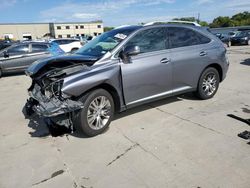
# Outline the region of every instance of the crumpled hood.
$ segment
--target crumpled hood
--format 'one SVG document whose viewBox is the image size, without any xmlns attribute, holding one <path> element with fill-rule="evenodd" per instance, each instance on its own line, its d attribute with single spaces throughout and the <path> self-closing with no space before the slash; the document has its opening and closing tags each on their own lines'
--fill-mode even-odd
<svg viewBox="0 0 250 188">
<path fill-rule="evenodd" d="M 27 75 L 32 76 L 36 74 L 42 70 L 46 69 L 60 68 L 67 67 L 71 65 L 78 64 L 92 65 L 99 59 L 96 57 L 88 56 L 76 54 L 64 54 L 66 55 L 55 56 L 43 59 L 36 61 L 28 67 L 29 68 L 25 71 Z"/>
</svg>

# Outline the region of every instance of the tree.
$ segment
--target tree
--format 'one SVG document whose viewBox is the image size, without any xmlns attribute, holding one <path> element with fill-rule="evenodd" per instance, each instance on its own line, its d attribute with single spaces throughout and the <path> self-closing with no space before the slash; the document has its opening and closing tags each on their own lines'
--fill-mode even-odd
<svg viewBox="0 0 250 188">
<path fill-rule="evenodd" d="M 115 28 L 113 27 L 104 27 L 104 32 L 110 31 L 111 30 Z"/>
<path fill-rule="evenodd" d="M 210 27 L 224 27 L 241 26 L 250 25 L 250 12 L 247 11 L 233 15 L 230 19 L 230 17 L 226 17 L 220 16 L 214 19 L 213 21 L 210 25 Z"/>
<path fill-rule="evenodd" d="M 226 17 L 220 16 L 216 18 L 215 18 L 211 24 L 210 23 L 210 27 L 227 27 L 234 26 L 234 22 L 229 18 L 231 17 Z"/>
<path fill-rule="evenodd" d="M 195 17 L 185 17 L 181 18 L 175 18 L 172 20 L 179 21 L 185 21 L 196 22 L 197 21 Z"/>
<path fill-rule="evenodd" d="M 200 21 L 199 24 L 204 27 L 208 27 L 210 25 L 205 21 Z"/>
<path fill-rule="evenodd" d="M 233 22 L 234 22 L 236 26 L 245 25 L 250 25 L 250 13 L 246 11 L 245 12 L 236 14 L 237 15 L 232 16 L 232 18 L 231 18 Z"/>
</svg>

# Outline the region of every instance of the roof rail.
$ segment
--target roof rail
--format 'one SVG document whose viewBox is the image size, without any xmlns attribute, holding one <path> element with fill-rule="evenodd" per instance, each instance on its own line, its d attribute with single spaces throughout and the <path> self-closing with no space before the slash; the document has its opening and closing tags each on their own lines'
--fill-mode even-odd
<svg viewBox="0 0 250 188">
<path fill-rule="evenodd" d="M 130 25 L 120 25 L 122 26 L 118 26 L 113 29 L 119 29 L 125 27 L 132 26 Z"/>
<path fill-rule="evenodd" d="M 186 21 L 173 20 L 171 21 L 157 21 L 151 22 L 144 24 L 144 26 L 155 25 L 155 24 L 164 23 L 174 23 L 185 24 L 201 27 L 201 25 L 196 22 Z"/>
</svg>

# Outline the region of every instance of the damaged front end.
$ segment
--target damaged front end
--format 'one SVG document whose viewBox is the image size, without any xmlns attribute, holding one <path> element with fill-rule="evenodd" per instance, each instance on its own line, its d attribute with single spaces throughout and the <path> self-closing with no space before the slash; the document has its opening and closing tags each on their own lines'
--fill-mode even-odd
<svg viewBox="0 0 250 188">
<path fill-rule="evenodd" d="M 59 62 L 62 64 L 58 65 L 58 62 L 54 61 L 55 62 L 45 64 L 45 66 L 41 67 L 40 66 L 40 70 L 34 73 L 34 69 L 33 64 L 25 73 L 32 78 L 32 84 L 28 90 L 29 98 L 25 106 L 27 115 L 31 115 L 33 113 L 45 118 L 45 122 L 48 124 L 64 126 L 73 130 L 72 115 L 75 112 L 83 108 L 83 103 L 77 100 L 77 98 L 73 96 L 70 96 L 62 92 L 64 78 L 75 73 L 83 71 L 88 67 L 86 64 L 73 61 Z"/>
<path fill-rule="evenodd" d="M 61 83 L 53 83 L 49 88 L 51 89 L 45 88 L 43 91 L 41 88 L 38 84 L 34 84 L 34 86 L 29 89 L 29 95 L 34 101 L 38 101 L 34 103 L 37 104 L 33 106 L 33 110 L 39 115 L 46 117 L 52 117 L 57 116 L 63 114 L 69 113 L 76 110 L 83 108 L 83 104 L 80 102 L 65 98 L 59 94 L 60 92 L 60 87 Z M 58 91 L 54 92 L 54 90 L 56 87 Z"/>
<path fill-rule="evenodd" d="M 68 96 L 61 93 L 62 81 L 59 81 L 51 83 L 46 86 L 42 86 L 37 83 L 37 82 L 33 80 L 32 86 L 28 89 L 28 92 L 30 97 L 27 101 L 26 106 L 26 111 L 27 115 L 31 115 L 33 112 L 40 116 L 45 118 L 45 123 L 49 125 L 55 126 L 59 125 L 60 126 L 64 126 L 71 129 L 73 132 L 72 113 L 83 108 L 83 103 L 80 102 L 72 99 Z"/>
</svg>

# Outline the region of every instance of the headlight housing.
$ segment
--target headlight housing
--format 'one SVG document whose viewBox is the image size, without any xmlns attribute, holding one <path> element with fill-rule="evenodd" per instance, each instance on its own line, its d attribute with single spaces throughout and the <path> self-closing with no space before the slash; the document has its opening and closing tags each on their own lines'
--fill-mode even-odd
<svg viewBox="0 0 250 188">
<path fill-rule="evenodd" d="M 59 81 L 55 81 L 47 85 L 44 89 L 44 95 L 48 98 L 56 97 L 60 97 L 61 95 L 61 89 L 63 84 L 63 80 L 57 80 Z"/>
</svg>

